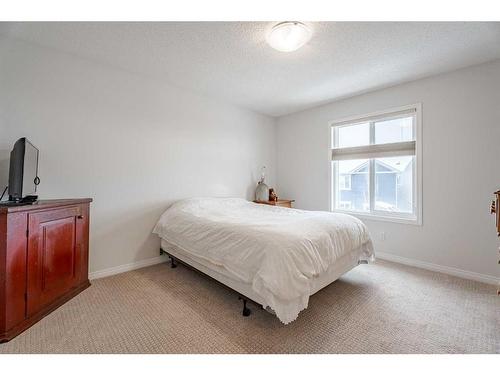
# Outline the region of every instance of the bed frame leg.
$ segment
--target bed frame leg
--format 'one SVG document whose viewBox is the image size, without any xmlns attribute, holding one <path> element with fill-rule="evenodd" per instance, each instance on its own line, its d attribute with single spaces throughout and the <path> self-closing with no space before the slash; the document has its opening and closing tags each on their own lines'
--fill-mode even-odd
<svg viewBox="0 0 500 375">
<path fill-rule="evenodd" d="M 169 257 L 171 261 L 171 268 L 176 268 L 177 266 L 176 261 L 175 263 L 175 258 L 174 258 L 170 256 Z"/>
<path fill-rule="evenodd" d="M 243 306 L 242 315 L 246 317 L 247 317 L 251 314 L 251 310 L 247 307 L 247 301 L 246 299 L 239 296 L 238 298 L 243 301 Z"/>
</svg>

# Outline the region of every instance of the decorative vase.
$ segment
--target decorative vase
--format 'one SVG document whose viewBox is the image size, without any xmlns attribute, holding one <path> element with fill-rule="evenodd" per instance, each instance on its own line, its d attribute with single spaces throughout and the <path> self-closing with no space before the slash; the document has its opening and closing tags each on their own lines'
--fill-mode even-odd
<svg viewBox="0 0 500 375">
<path fill-rule="evenodd" d="M 268 201 L 269 195 L 269 188 L 265 183 L 265 176 L 266 168 L 267 167 L 263 166 L 261 172 L 261 178 L 259 182 L 258 183 L 255 194 L 255 200 L 258 201 Z"/>
<path fill-rule="evenodd" d="M 263 181 L 259 181 L 256 189 L 255 196 L 256 201 L 268 201 L 269 197 L 269 188 Z"/>
</svg>

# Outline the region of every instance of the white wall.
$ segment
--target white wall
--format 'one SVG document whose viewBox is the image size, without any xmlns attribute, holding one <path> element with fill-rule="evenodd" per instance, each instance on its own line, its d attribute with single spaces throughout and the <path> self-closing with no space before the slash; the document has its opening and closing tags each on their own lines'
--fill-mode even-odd
<svg viewBox="0 0 500 375">
<path fill-rule="evenodd" d="M 10 149 L 12 146 L 7 143 L 7 130 L 2 116 L 2 112 L 0 110 L 0 197 L 3 192 L 5 188 L 8 184 L 9 162 L 10 158 Z M 8 192 L 6 192 L 3 200 L 6 200 L 8 197 Z"/>
<path fill-rule="evenodd" d="M 0 196 L 8 184 L 9 162 L 10 153 L 10 149 L 13 145 L 9 145 L 8 140 L 7 128 L 5 119 L 5 115 L 0 103 Z M 0 59 L 0 83 L 1 81 L 2 63 L 3 59 Z M 5 199 L 8 198 L 8 192 L 6 192 L 3 200 L 7 200 Z M 0 47 L 3 45 L 1 37 L 0 38 Z M 1 86 L 0 89 L 1 92 Z"/>
<path fill-rule="evenodd" d="M 491 63 L 359 96 L 280 118 L 275 129 L 273 119 L 187 92 L 175 87 L 67 54 L 8 39 L 0 39 L 0 159 L 5 161 L 14 141 L 25 135 L 41 149 L 40 174 L 42 181 L 40 192 L 41 198 L 93 197 L 91 231 L 91 272 L 158 256 L 159 240 L 149 233 L 160 214 L 174 200 L 191 196 L 227 195 L 251 198 L 262 164 L 268 166 L 270 185 L 276 186 L 280 197 L 296 199 L 298 208 L 328 210 L 328 145 L 330 120 L 418 102 L 423 103 L 423 227 L 367 220 L 377 250 L 404 257 L 498 277 L 497 254 L 498 242 L 488 210 L 493 191 L 500 187 L 500 174 L 497 163 L 500 156 L 500 62 Z M 5 171 L 0 166 L 0 187 L 6 183 Z M 379 240 L 381 231 L 386 232 L 386 241 Z M 275 146 L 278 151 L 275 165 Z"/>
<path fill-rule="evenodd" d="M 194 196 L 235 196 L 251 198 L 262 165 L 267 165 L 270 185 L 274 184 L 274 119 L 190 93 L 180 89 L 70 55 L 9 39 L 0 40 L 0 99 L 1 149 L 10 149 L 17 138 L 27 136 L 40 150 L 41 198 L 94 197 L 91 211 L 90 270 L 96 271 L 158 256 L 159 240 L 150 233 L 156 221 L 167 206 L 177 199 Z"/>
<path fill-rule="evenodd" d="M 329 124 L 332 120 L 420 102 L 423 106 L 423 226 L 372 221 L 366 221 L 375 242 L 376 250 L 403 257 L 492 276 L 499 276 L 497 261 L 498 242 L 494 226 L 494 217 L 489 214 L 489 206 L 493 192 L 500 187 L 500 60 L 492 63 L 482 65 L 358 96 L 280 118 L 277 122 L 277 179 L 280 196 L 296 200 L 296 207 L 315 210 L 329 210 Z M 381 242 L 381 231 L 386 232 L 386 240 Z"/>
</svg>

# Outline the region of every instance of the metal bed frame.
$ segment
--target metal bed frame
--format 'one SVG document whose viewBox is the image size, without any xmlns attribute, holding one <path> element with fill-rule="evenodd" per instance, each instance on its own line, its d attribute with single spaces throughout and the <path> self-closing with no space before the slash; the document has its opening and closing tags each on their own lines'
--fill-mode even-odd
<svg viewBox="0 0 500 375">
<path fill-rule="evenodd" d="M 252 311 L 247 305 L 248 301 L 252 303 L 261 309 L 265 309 L 262 305 L 249 298 L 245 296 L 223 283 L 210 276 L 176 257 L 161 248 L 160 249 L 160 254 L 162 255 L 164 254 L 168 256 L 170 260 L 170 264 L 171 268 L 176 268 L 178 263 L 194 271 L 203 276 L 215 281 L 219 284 L 223 286 L 227 289 L 237 294 L 238 295 L 238 299 L 242 301 L 243 305 L 242 312 L 242 316 L 246 317 L 250 316 Z"/>
<path fill-rule="evenodd" d="M 242 312 L 242 316 L 246 317 L 250 316 L 252 311 L 247 305 L 248 301 L 252 303 L 261 309 L 265 309 L 262 305 L 237 291 L 225 284 L 205 273 L 185 262 L 174 256 L 168 252 L 160 248 L 160 255 L 167 255 L 170 260 L 170 264 L 171 268 L 177 268 L 177 263 L 181 264 L 203 276 L 215 281 L 222 286 L 238 295 L 238 299 L 242 301 L 243 305 Z M 364 264 L 368 264 L 368 260 L 359 260 L 357 265 Z"/>
</svg>

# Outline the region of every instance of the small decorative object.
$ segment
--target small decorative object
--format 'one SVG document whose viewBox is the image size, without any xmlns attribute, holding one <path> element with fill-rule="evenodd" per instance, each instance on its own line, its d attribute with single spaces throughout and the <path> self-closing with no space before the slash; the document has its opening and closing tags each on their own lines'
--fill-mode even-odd
<svg viewBox="0 0 500 375">
<path fill-rule="evenodd" d="M 277 201 L 278 199 L 278 197 L 274 189 L 275 188 L 270 188 L 269 191 L 269 201 Z"/>
<path fill-rule="evenodd" d="M 256 201 L 267 201 L 269 197 L 269 188 L 265 183 L 265 171 L 266 167 L 264 165 L 262 168 L 261 177 L 260 181 L 259 181 L 256 189 L 255 196 Z"/>
</svg>

